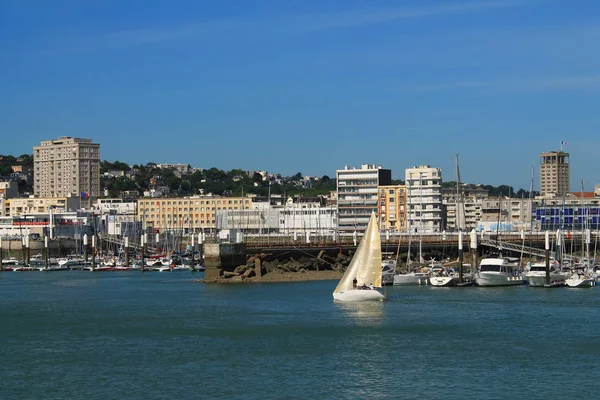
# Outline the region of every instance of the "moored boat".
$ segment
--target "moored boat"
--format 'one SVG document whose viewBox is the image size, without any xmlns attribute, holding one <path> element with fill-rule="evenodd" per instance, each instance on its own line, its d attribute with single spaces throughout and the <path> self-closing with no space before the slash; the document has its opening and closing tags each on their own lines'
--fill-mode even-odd
<svg viewBox="0 0 600 400">
<path fill-rule="evenodd" d="M 555 260 L 551 260 L 549 268 L 549 283 L 546 282 L 546 266 L 545 262 L 536 263 L 529 265 L 528 271 L 525 275 L 525 279 L 530 287 L 553 287 L 564 286 L 567 276 L 568 275 L 561 271 L 560 264 Z"/>
<path fill-rule="evenodd" d="M 525 283 L 519 269 L 518 259 L 503 257 L 501 258 L 483 258 L 480 263 L 479 271 L 475 280 L 475 284 L 479 286 L 506 286 L 521 285 Z"/>
<path fill-rule="evenodd" d="M 566 285 L 573 288 L 588 288 L 592 287 L 596 285 L 596 281 L 590 272 L 588 268 L 583 267 L 579 266 L 574 266 L 573 270 L 571 274 L 565 281 Z"/>
</svg>

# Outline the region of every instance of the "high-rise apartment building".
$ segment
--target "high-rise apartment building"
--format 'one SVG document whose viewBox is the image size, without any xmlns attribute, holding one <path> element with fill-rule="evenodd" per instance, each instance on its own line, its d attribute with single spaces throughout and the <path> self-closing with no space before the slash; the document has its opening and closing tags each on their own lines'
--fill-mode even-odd
<svg viewBox="0 0 600 400">
<path fill-rule="evenodd" d="M 441 188 L 442 176 L 441 169 L 432 167 L 428 165 L 423 165 L 405 169 L 405 174 L 407 195 L 408 215 L 408 227 L 411 232 L 417 233 L 436 233 L 442 231 L 442 199 Z"/>
<path fill-rule="evenodd" d="M 346 166 L 343 170 L 336 170 L 338 201 L 338 229 L 342 232 L 361 232 L 365 230 L 367 226 L 372 212 L 378 212 L 378 190 L 379 186 L 391 185 L 391 170 L 381 168 L 383 167 L 367 164 L 362 164 L 360 168 Z"/>
<path fill-rule="evenodd" d="M 565 195 L 570 192 L 570 154 L 562 151 L 553 151 L 540 154 L 540 193 L 542 196 L 550 194 L 561 196 Z"/>
<path fill-rule="evenodd" d="M 39 146 L 34 147 L 34 195 L 47 198 L 54 197 L 67 197 L 73 194 L 80 196 L 84 204 L 89 204 L 93 198 L 97 198 L 100 194 L 100 163 L 99 144 L 93 143 L 91 139 L 87 139 L 67 137 L 60 137 L 56 140 L 42 141 Z"/>
</svg>

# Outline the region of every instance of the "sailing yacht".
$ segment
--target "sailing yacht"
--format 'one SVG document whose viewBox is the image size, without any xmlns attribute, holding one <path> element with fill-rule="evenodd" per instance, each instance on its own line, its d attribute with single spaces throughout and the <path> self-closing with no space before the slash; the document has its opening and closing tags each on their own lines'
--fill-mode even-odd
<svg viewBox="0 0 600 400">
<path fill-rule="evenodd" d="M 337 301 L 357 302 L 366 301 L 379 301 L 385 299 L 385 295 L 381 293 L 378 289 L 382 287 L 382 266 L 381 241 L 375 214 L 373 212 L 366 230 L 350 263 L 341 279 L 333 292 L 333 298 Z"/>
<path fill-rule="evenodd" d="M 584 215 L 582 222 L 582 227 L 581 232 L 582 238 L 581 249 L 582 253 L 581 262 L 573 265 L 572 272 L 565 282 L 568 287 L 576 287 L 578 288 L 591 287 L 595 286 L 596 281 L 593 275 L 594 271 L 593 261 L 589 258 L 590 246 L 590 230 L 588 229 L 588 216 Z M 584 183 L 582 179 L 581 184 L 581 208 L 584 209 Z"/>
</svg>

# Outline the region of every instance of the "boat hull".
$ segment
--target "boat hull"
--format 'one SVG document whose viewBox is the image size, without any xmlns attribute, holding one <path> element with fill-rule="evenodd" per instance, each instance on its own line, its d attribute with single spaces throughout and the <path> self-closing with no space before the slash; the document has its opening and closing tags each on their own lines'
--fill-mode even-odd
<svg viewBox="0 0 600 400">
<path fill-rule="evenodd" d="M 525 283 L 521 276 L 509 276 L 498 274 L 480 273 L 476 280 L 476 284 L 479 286 L 506 286 L 521 285 Z"/>
<path fill-rule="evenodd" d="M 544 287 L 548 286 L 551 287 L 555 287 L 560 286 L 565 284 L 565 278 L 561 276 L 554 276 L 550 275 L 550 285 L 546 285 L 546 279 L 545 275 L 526 275 L 526 279 L 530 287 Z"/>
<path fill-rule="evenodd" d="M 430 285 L 434 286 L 435 287 L 442 287 L 455 286 L 458 279 L 459 278 L 451 277 L 430 277 L 429 280 Z"/>
<path fill-rule="evenodd" d="M 565 281 L 565 282 L 568 287 L 581 288 L 587 288 L 595 286 L 596 281 L 592 278 L 570 278 Z"/>
<path fill-rule="evenodd" d="M 335 293 L 334 291 L 333 296 L 334 300 L 339 301 L 352 302 L 375 301 L 382 301 L 386 298 L 383 294 L 376 290 L 360 290 L 351 290 L 343 292 Z"/>
<path fill-rule="evenodd" d="M 396 274 L 393 279 L 393 285 L 424 285 L 428 284 L 429 278 L 427 274 Z"/>
</svg>

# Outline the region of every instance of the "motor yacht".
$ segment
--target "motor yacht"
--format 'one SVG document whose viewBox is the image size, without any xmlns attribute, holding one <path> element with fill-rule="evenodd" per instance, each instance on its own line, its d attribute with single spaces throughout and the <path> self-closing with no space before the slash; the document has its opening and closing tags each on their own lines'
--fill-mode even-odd
<svg viewBox="0 0 600 400">
<path fill-rule="evenodd" d="M 505 286 L 520 285 L 524 283 L 523 278 L 520 272 L 520 267 L 518 263 L 519 258 L 500 257 L 502 258 L 483 258 L 480 263 L 478 274 L 475 280 L 475 284 L 479 286 Z"/>
</svg>

